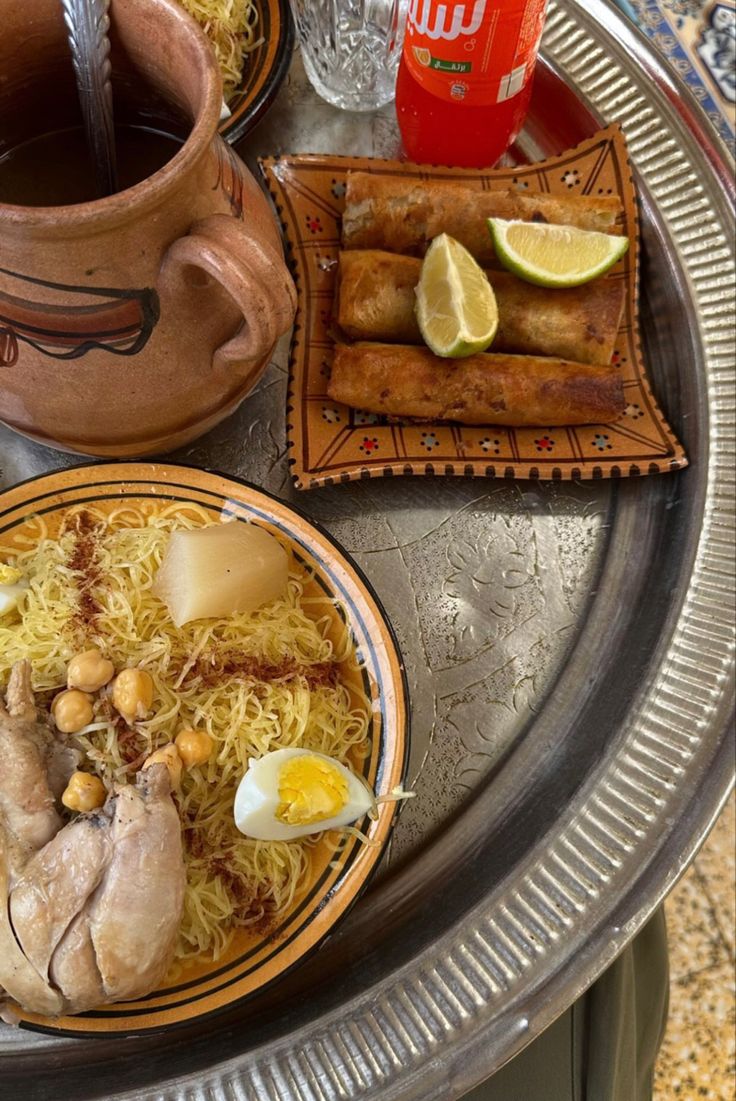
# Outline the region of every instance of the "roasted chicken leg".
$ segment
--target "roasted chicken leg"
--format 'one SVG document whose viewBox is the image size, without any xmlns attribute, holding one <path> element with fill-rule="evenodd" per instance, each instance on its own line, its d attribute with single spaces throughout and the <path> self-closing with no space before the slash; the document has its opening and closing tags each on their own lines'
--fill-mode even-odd
<svg viewBox="0 0 736 1101">
<path fill-rule="evenodd" d="M 82 755 L 56 737 L 48 725 L 37 721 L 37 714 L 31 686 L 30 662 L 22 661 L 13 666 L 7 690 L 6 707 L 0 697 L 0 760 L 4 763 L 0 773 L 0 821 L 8 832 L 11 845 L 19 846 L 18 860 L 22 860 L 50 840 L 63 825 L 55 804 Z"/>
<path fill-rule="evenodd" d="M 159 764 L 139 774 L 135 785 L 118 785 L 101 810 L 81 815 L 64 827 L 55 805 L 53 773 L 63 774 L 56 752 L 48 748 L 53 733 L 36 721 L 28 670 L 22 664 L 13 668 L 6 707 L 0 713 L 0 742 L 9 765 L 0 781 L 0 1001 L 3 993 L 28 1010 L 50 1016 L 85 1011 L 103 1003 L 138 998 L 156 988 L 171 961 L 183 906 L 184 874 L 179 817 L 172 799 L 168 771 Z"/>
</svg>

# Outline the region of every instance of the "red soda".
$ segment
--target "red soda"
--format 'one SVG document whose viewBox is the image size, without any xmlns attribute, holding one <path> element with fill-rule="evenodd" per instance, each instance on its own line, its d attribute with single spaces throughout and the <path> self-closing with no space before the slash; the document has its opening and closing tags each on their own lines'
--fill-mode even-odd
<svg viewBox="0 0 736 1101">
<path fill-rule="evenodd" d="M 492 166 L 517 137 L 523 125 L 531 95 L 533 74 L 544 21 L 545 0 L 411 0 L 396 90 L 397 116 L 405 151 L 411 160 L 422 163 L 475 167 Z"/>
</svg>

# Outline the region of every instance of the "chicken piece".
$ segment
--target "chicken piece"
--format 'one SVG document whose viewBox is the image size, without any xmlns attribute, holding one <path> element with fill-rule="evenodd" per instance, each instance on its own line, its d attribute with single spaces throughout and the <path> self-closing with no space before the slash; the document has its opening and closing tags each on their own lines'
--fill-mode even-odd
<svg viewBox="0 0 736 1101">
<path fill-rule="evenodd" d="M 59 992 L 50 985 L 25 956 L 15 937 L 9 918 L 8 907 L 10 888 L 10 872 L 11 860 L 5 831 L 0 827 L 0 1017 L 13 1024 L 12 1012 L 7 1017 L 3 1010 L 3 991 L 7 991 L 19 1004 L 49 1016 L 58 1016 L 63 1010 L 63 1000 Z"/>
<path fill-rule="evenodd" d="M 0 818 L 9 834 L 8 855 L 12 863 L 18 863 L 48 842 L 62 826 L 62 820 L 56 809 L 56 801 L 81 758 L 80 751 L 55 736 L 47 724 L 38 721 L 31 685 L 31 669 L 29 661 L 20 661 L 13 666 L 6 695 L 6 707 L 0 699 L 0 789 Z"/>
<path fill-rule="evenodd" d="M 65 935 L 62 943 L 54 954 L 49 969 L 49 981 L 53 988 L 64 991 L 67 999 L 67 1005 L 72 1005 L 79 1012 L 101 1005 L 107 1000 L 97 962 L 94 946 L 91 940 L 87 913 L 83 912 L 75 917 Z M 66 1012 L 74 1011 L 67 1008 Z"/>
<path fill-rule="evenodd" d="M 100 810 L 79 816 L 62 828 L 53 795 L 79 761 L 64 754 L 49 728 L 37 722 L 26 662 L 13 668 L 6 707 L 0 714 L 0 745 L 5 755 L 5 773 L 0 775 L 0 1016 L 4 992 L 27 1010 L 49 1016 L 81 1012 L 104 1003 L 145 996 L 160 983 L 172 958 L 182 911 L 185 880 L 179 817 L 172 799 L 168 770 L 161 764 L 139 774 L 135 785 L 119 785 Z"/>
<path fill-rule="evenodd" d="M 172 957 L 181 916 L 185 883 L 179 818 L 170 795 L 170 783 L 167 768 L 161 764 L 138 774 L 136 786 L 120 786 L 101 812 L 87 817 L 91 820 L 106 818 L 105 835 L 110 854 L 97 886 L 51 957 L 48 975 L 67 999 L 67 1012 L 79 1012 L 107 1002 L 139 998 L 154 989 L 163 978 Z M 34 915 L 28 914 L 28 930 L 33 928 Z M 34 920 L 41 918 L 41 906 Z M 13 910 L 14 926 L 18 928 Z"/>
<path fill-rule="evenodd" d="M 57 1012 L 78 1013 L 107 1002 L 141 997 L 159 985 L 171 961 L 182 911 L 185 882 L 179 818 L 171 797 L 168 770 L 161 764 L 138 774 L 136 785 L 119 785 L 101 810 L 76 818 L 31 859 L 9 895 L 9 920 L 25 959 L 49 987 L 60 994 L 63 1006 Z M 27 981 L 21 999 L 4 973 L 0 958 L 0 984 L 29 1010 L 48 1013 L 29 996 Z"/>
<path fill-rule="evenodd" d="M 41 848 L 61 827 L 62 821 L 56 810 L 54 797 L 49 785 L 44 748 L 46 740 L 36 721 L 36 711 L 30 685 L 30 666 L 27 661 L 15 664 L 11 672 L 6 698 L 7 708 L 0 703 L 0 759 L 4 763 L 0 775 L 0 815 L 15 841 L 33 850 Z"/>
<path fill-rule="evenodd" d="M 102 883 L 89 907 L 89 925 L 107 1001 L 137 998 L 155 988 L 164 976 L 172 957 L 182 912 L 185 882 L 179 815 L 171 797 L 170 777 L 166 765 L 155 765 L 138 774 L 136 787 L 125 786 L 118 789 L 111 829 L 112 857 Z"/>
<path fill-rule="evenodd" d="M 10 921 L 25 956 L 46 980 L 51 958 L 75 917 L 82 912 L 100 883 L 111 858 L 110 820 L 105 814 L 97 813 L 81 816 L 66 826 L 30 860 L 12 888 L 9 901 Z"/>
</svg>

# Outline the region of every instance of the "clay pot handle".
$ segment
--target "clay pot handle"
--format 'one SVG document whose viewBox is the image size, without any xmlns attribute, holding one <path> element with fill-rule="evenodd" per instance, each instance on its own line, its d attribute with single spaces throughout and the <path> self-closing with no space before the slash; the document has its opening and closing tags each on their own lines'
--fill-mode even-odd
<svg viewBox="0 0 736 1101">
<path fill-rule="evenodd" d="M 192 265 L 204 270 L 225 288 L 243 313 L 244 322 L 236 335 L 215 351 L 214 364 L 216 368 L 247 361 L 257 364 L 269 356 L 278 338 L 286 332 L 292 324 L 296 308 L 296 291 L 280 252 L 268 243 L 255 240 L 240 221 L 226 214 L 214 214 L 194 223 L 189 234 L 176 240 L 166 252 L 165 265 Z"/>
</svg>

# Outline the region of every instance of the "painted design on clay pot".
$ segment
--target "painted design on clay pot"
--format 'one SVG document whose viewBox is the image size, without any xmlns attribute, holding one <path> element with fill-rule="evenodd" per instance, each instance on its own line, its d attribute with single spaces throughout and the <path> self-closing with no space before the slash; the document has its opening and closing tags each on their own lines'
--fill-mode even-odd
<svg viewBox="0 0 736 1101">
<path fill-rule="evenodd" d="M 234 216 L 242 220 L 244 209 L 243 195 L 244 189 L 244 182 L 238 159 L 229 147 L 221 139 L 216 139 L 214 143 L 217 156 L 217 162 L 218 168 L 216 180 L 211 190 L 221 189 L 227 198 Z"/>
<path fill-rule="evenodd" d="M 261 378 L 280 336 L 292 326 L 297 296 L 284 259 L 278 228 L 266 197 L 244 164 L 216 136 L 222 101 L 219 69 L 209 42 L 182 8 L 169 0 L 127 0 L 115 6 L 114 51 L 122 92 L 130 90 L 130 115 L 160 119 L 163 132 L 187 137 L 174 155 L 130 187 L 104 198 L 58 205 L 0 204 L 0 299 L 0 421 L 45 445 L 98 456 L 130 458 L 180 448 L 231 414 Z M 34 8 L 34 35 L 28 36 L 26 5 L 0 0 L 0 70 L 9 90 L 0 107 L 3 121 L 18 114 L 14 90 L 25 88 L 29 71 L 36 73 L 40 40 L 50 79 L 68 68 L 68 46 L 57 0 L 45 0 Z M 58 105 L 76 119 L 76 89 L 68 86 Z M 125 366 L 125 392 L 114 366 Z M 54 369 L 54 386 L 48 386 L 49 365 Z"/>
<path fill-rule="evenodd" d="M 155 290 L 150 288 L 133 289 L 97 288 L 50 282 L 0 268 L 0 273 L 18 281 L 20 290 L 29 293 L 29 284 L 79 295 L 82 300 L 91 296 L 103 299 L 99 304 L 81 300 L 80 305 L 46 303 L 0 290 L 0 366 L 13 366 L 19 356 L 18 342 L 25 343 L 44 355 L 57 359 L 77 359 L 94 348 L 123 356 L 134 356 L 144 348 L 159 318 L 159 299 Z"/>
</svg>

